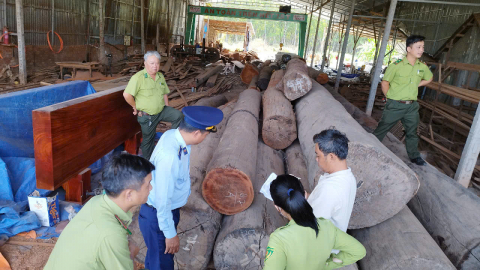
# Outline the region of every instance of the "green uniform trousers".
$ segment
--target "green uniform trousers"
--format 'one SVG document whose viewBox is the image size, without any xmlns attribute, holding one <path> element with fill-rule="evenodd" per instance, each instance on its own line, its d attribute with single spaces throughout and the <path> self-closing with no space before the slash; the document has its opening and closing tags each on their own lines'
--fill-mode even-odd
<svg viewBox="0 0 480 270">
<path fill-rule="evenodd" d="M 149 160 L 154 150 L 155 145 L 155 141 L 156 127 L 160 121 L 171 122 L 172 124 L 172 129 L 176 129 L 178 127 L 184 116 L 181 112 L 169 106 L 165 106 L 162 111 L 158 114 L 154 115 L 147 115 L 137 116 L 137 120 L 141 126 L 142 136 L 143 139 L 140 148 L 141 148 L 143 157 Z"/>
<path fill-rule="evenodd" d="M 410 104 L 406 104 L 393 100 L 388 99 L 380 121 L 377 128 L 373 133 L 381 142 L 385 136 L 396 123 L 400 120 L 402 123 L 406 133 L 406 138 L 405 140 L 407 152 L 410 160 L 421 156 L 418 150 L 418 142 L 417 129 L 419 121 L 419 113 L 418 115 L 419 105 L 417 100 Z"/>
</svg>

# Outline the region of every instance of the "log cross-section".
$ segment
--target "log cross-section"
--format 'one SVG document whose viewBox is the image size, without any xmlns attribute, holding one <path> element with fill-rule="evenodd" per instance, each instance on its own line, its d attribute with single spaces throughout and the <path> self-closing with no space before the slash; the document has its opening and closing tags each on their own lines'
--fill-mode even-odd
<svg viewBox="0 0 480 270">
<path fill-rule="evenodd" d="M 290 145 L 297 137 L 297 129 L 295 115 L 290 101 L 279 90 L 275 89 L 275 85 L 282 80 L 284 73 L 283 69 L 274 72 L 270 80 L 267 90 L 266 90 L 262 99 L 263 109 L 262 137 L 265 144 L 277 150 L 284 149 Z"/>
</svg>

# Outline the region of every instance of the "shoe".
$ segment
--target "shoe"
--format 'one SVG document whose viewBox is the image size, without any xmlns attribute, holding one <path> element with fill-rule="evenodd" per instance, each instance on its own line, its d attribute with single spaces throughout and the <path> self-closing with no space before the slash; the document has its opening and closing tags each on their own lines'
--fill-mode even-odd
<svg viewBox="0 0 480 270">
<path fill-rule="evenodd" d="M 410 159 L 412 163 L 414 163 L 419 166 L 423 166 L 427 164 L 426 163 L 421 157 L 417 157 L 417 158 Z"/>
</svg>

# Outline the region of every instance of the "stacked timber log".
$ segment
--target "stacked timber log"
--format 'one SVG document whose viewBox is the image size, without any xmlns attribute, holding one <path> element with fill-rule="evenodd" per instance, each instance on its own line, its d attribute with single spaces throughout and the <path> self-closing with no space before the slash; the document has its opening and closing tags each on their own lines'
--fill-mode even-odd
<svg viewBox="0 0 480 270">
<path fill-rule="evenodd" d="M 324 87 L 314 81 L 312 91 L 297 101 L 295 105 L 299 140 L 307 162 L 310 187 L 315 187 L 319 177 L 323 173 L 315 161 L 316 155 L 314 149 L 313 136 L 317 133 L 332 126 L 346 134 L 350 140 L 347 161 L 359 185 L 353 210 L 349 225 L 350 229 L 369 227 L 384 221 L 398 213 L 415 194 L 419 186 L 418 180 L 413 172 L 404 163 L 377 140 L 373 135 L 369 134 L 348 114 L 340 103 L 336 101 Z"/>
<path fill-rule="evenodd" d="M 428 233 L 422 225 L 407 207 L 390 219 L 372 227 L 356 230 L 351 230 L 350 233 L 365 246 L 367 253 L 366 257 L 359 261 L 359 265 L 363 269 L 385 270 L 390 269 L 403 269 L 418 270 L 422 269 L 451 270 L 456 269 Z"/>
<path fill-rule="evenodd" d="M 287 98 L 292 101 L 297 99 L 307 94 L 311 90 L 312 86 L 312 81 L 309 75 L 307 65 L 303 60 L 298 58 L 294 58 L 289 61 L 287 65 L 286 71 L 282 81 L 277 85 L 277 89 L 282 90 Z"/>
<path fill-rule="evenodd" d="M 305 190 L 310 194 L 312 190 L 308 181 L 308 172 L 306 162 L 299 143 L 297 140 L 288 147 L 285 152 L 286 167 L 286 172 L 299 178 Z"/>
<path fill-rule="evenodd" d="M 217 74 L 223 70 L 223 66 L 222 65 L 218 65 L 209 69 L 195 77 L 194 81 L 194 85 L 191 85 L 197 87 L 198 87 L 205 82 L 211 77 Z"/>
<path fill-rule="evenodd" d="M 194 105 L 195 106 L 201 106 L 218 107 L 227 103 L 228 101 L 226 97 L 224 95 L 220 94 L 221 95 L 217 95 L 210 97 L 205 97 L 197 101 Z"/>
<path fill-rule="evenodd" d="M 327 74 L 315 69 L 311 67 L 308 67 L 308 72 L 310 77 L 315 80 L 319 83 L 321 84 L 325 84 L 328 83 L 328 79 L 329 79 Z"/>
<path fill-rule="evenodd" d="M 243 83 L 248 84 L 250 84 L 251 80 L 256 76 L 258 76 L 260 72 L 257 67 L 251 64 L 247 63 L 246 65 L 245 63 L 245 67 L 242 71 L 240 77 Z"/>
<path fill-rule="evenodd" d="M 262 137 L 264 142 L 271 147 L 278 150 L 287 148 L 297 137 L 297 130 L 295 116 L 291 103 L 282 93 L 274 87 L 284 78 L 284 70 L 279 70 L 274 72 L 262 99 L 263 109 Z"/>
<path fill-rule="evenodd" d="M 407 205 L 457 269 L 480 269 L 480 262 L 478 254 L 480 254 L 480 215 L 471 214 L 480 210 L 480 199 L 451 178 L 442 173 L 429 164 L 425 166 L 416 166 L 410 162 L 405 149 L 405 145 L 391 134 L 387 134 L 382 143 L 405 162 L 418 176 L 421 185 L 416 195 Z M 375 120 L 353 105 L 343 97 L 331 90 L 332 94 L 367 131 L 371 132 L 376 128 L 377 124 Z"/>
<path fill-rule="evenodd" d="M 284 174 L 284 166 L 282 153 L 267 146 L 260 141 L 258 141 L 256 172 L 255 176 L 252 180 L 253 188 L 255 191 L 255 196 L 252 205 L 244 211 L 234 215 L 228 216 L 224 216 L 221 228 L 216 241 L 213 257 L 216 269 L 262 269 L 264 261 L 265 252 L 268 244 L 270 234 L 276 229 L 286 224 L 287 220 L 282 217 L 276 210 L 273 202 L 265 198 L 259 191 L 261 187 L 269 175 L 273 172 L 277 174 Z"/>
<path fill-rule="evenodd" d="M 225 105 L 221 108 L 224 115 L 222 122 L 217 125 L 217 132 L 208 135 L 204 141 L 197 145 L 193 145 L 191 150 L 190 167 L 191 191 L 187 204 L 181 208 L 180 213 L 181 217 L 177 230 L 180 240 L 180 247 L 179 252 L 175 254 L 176 269 L 206 269 L 212 253 L 215 241 L 221 222 L 222 215 L 211 208 L 203 199 L 201 195 L 201 188 L 205 173 L 206 168 L 225 130 L 225 126 L 228 118 L 234 106 L 234 102 Z"/>
<path fill-rule="evenodd" d="M 234 109 L 227 122 L 226 130 L 220 141 L 211 161 L 208 166 L 207 172 L 202 188 L 202 193 L 205 200 L 212 208 L 223 214 L 232 215 L 240 212 L 248 208 L 253 200 L 254 194 L 251 179 L 255 178 L 256 152 L 258 137 L 258 118 L 260 109 L 261 95 L 258 91 L 251 89 L 246 89 L 240 94 Z"/>
<path fill-rule="evenodd" d="M 202 98 L 217 95 L 223 93 L 229 89 L 238 82 L 238 77 L 234 73 L 226 76 L 221 75 L 217 81 L 215 86 L 210 88 L 201 88 L 197 89 L 197 92 L 191 92 L 191 85 L 179 85 L 172 81 L 166 82 L 171 91 L 169 95 L 169 106 L 174 107 L 172 108 L 180 109 L 193 103 Z"/>
<path fill-rule="evenodd" d="M 253 89 L 258 90 L 257 84 L 259 77 L 258 75 L 257 75 L 253 77 L 250 82 L 249 85 L 248 89 Z"/>
<path fill-rule="evenodd" d="M 258 85 L 258 87 L 261 91 L 266 90 L 269 84 L 273 69 L 269 66 L 268 65 L 264 65 L 262 68 L 258 77 L 257 87 Z"/>
</svg>

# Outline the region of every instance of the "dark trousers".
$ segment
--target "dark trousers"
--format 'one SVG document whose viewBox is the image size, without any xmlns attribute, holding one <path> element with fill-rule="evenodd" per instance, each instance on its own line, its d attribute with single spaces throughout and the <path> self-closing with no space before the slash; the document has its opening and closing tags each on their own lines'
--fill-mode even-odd
<svg viewBox="0 0 480 270">
<path fill-rule="evenodd" d="M 156 209 L 143 204 L 141 207 L 139 215 L 139 226 L 144 239 L 145 243 L 148 248 L 145 261 L 145 268 L 151 270 L 174 270 L 174 254 L 164 254 L 166 246 L 165 239 L 166 239 L 163 233 L 159 228 Z M 179 222 L 180 216 L 179 208 L 172 211 L 175 228 L 177 228 Z"/>
<path fill-rule="evenodd" d="M 149 160 L 154 150 L 155 145 L 155 141 L 156 127 L 160 121 L 172 122 L 172 128 L 175 129 L 179 126 L 180 123 L 183 118 L 183 114 L 179 111 L 171 107 L 165 106 L 162 111 L 158 114 L 154 115 L 146 115 L 138 116 L 137 119 L 141 127 L 142 135 L 143 139 L 140 148 L 141 148 L 143 157 Z"/>
<path fill-rule="evenodd" d="M 419 104 L 415 101 L 410 104 L 406 104 L 393 100 L 387 100 L 387 102 L 380 121 L 377 128 L 373 133 L 381 142 L 385 136 L 396 123 L 400 120 L 405 130 L 406 134 L 405 142 L 408 155 L 410 159 L 416 158 L 420 156 L 418 149 L 418 140 L 417 129 L 419 121 L 419 116 L 418 112 L 419 108 Z"/>
</svg>

